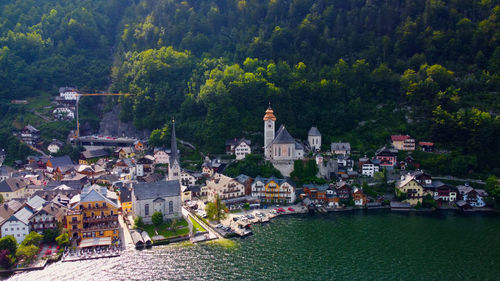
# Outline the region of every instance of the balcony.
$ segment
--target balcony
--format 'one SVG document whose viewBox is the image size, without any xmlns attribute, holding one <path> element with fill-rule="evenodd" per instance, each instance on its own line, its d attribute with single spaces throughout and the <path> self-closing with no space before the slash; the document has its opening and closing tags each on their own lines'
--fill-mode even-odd
<svg viewBox="0 0 500 281">
<path fill-rule="evenodd" d="M 68 222 L 71 224 L 77 224 L 81 223 L 81 220 L 72 220 Z"/>
<path fill-rule="evenodd" d="M 118 215 L 114 215 L 112 216 L 101 216 L 89 217 L 85 217 L 83 218 L 83 222 L 88 223 L 105 222 L 117 221 L 118 219 Z"/>
<path fill-rule="evenodd" d="M 95 205 L 91 205 L 90 207 L 86 206 L 80 205 L 81 206 L 81 210 L 99 210 L 106 209 L 110 208 L 108 206 L 104 206 L 100 205 L 96 207 Z"/>
<path fill-rule="evenodd" d="M 119 228 L 119 224 L 117 223 L 115 224 L 108 224 L 91 226 L 83 227 L 82 231 L 102 231 L 111 230 L 115 230 Z"/>
</svg>

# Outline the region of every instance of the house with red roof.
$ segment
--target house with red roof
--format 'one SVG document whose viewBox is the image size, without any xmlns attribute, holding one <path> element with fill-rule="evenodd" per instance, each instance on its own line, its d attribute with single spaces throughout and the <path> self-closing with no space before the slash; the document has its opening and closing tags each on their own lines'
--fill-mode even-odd
<svg viewBox="0 0 500 281">
<path fill-rule="evenodd" d="M 410 151 L 414 151 L 415 149 L 415 139 L 412 138 L 408 135 L 392 135 L 391 137 L 392 145 L 398 150 Z"/>
</svg>

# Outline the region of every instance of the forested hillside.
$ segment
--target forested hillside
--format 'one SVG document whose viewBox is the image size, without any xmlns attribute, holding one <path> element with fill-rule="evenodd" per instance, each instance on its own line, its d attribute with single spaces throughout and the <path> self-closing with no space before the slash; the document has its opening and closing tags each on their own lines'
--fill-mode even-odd
<svg viewBox="0 0 500 281">
<path fill-rule="evenodd" d="M 498 169 L 500 156 L 500 99 L 498 93 L 500 86 L 500 1 L 486 0 L 415 1 L 391 0 L 249 0 L 185 1 L 173 0 L 87 1 L 2 1 L 0 16 L 0 95 L 5 98 L 33 95 L 40 91 L 48 91 L 64 85 L 101 89 L 111 85 L 111 90 L 134 93 L 133 97 L 121 98 L 123 121 L 133 120 L 138 128 L 161 129 L 174 116 L 177 120 L 178 135 L 212 152 L 222 151 L 225 138 L 245 136 L 258 143 L 262 142 L 262 116 L 270 101 L 280 124 L 284 122 L 295 137 L 305 138 L 309 126 L 316 125 L 324 136 L 324 142 L 349 140 L 360 153 L 370 152 L 385 142 L 390 134 L 409 133 L 419 140 L 435 141 L 442 148 L 455 152 L 452 157 L 442 157 L 440 165 L 447 167 L 452 158 L 461 172 Z"/>
</svg>

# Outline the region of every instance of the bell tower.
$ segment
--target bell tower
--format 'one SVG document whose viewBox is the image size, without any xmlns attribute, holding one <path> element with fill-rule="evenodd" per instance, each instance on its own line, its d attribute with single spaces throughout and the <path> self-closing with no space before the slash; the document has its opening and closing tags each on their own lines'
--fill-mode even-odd
<svg viewBox="0 0 500 281">
<path fill-rule="evenodd" d="M 270 102 L 267 110 L 263 119 L 264 121 L 264 151 L 266 159 L 270 159 L 271 157 L 271 150 L 270 145 L 274 139 L 275 137 L 275 124 L 276 118 L 272 109 L 271 110 Z"/>
</svg>

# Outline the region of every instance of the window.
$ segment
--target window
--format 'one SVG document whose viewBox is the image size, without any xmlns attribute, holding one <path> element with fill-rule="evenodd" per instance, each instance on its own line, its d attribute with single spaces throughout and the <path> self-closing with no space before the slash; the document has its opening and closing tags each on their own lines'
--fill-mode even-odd
<svg viewBox="0 0 500 281">
<path fill-rule="evenodd" d="M 102 207 L 107 207 L 106 203 L 101 204 L 104 206 Z"/>
<path fill-rule="evenodd" d="M 145 216 L 149 216 L 149 204 L 145 204 Z"/>
<path fill-rule="evenodd" d="M 169 213 L 173 213 L 173 201 L 170 201 L 169 204 Z"/>
<path fill-rule="evenodd" d="M 110 212 L 111 217 L 113 214 L 114 214 L 112 209 Z"/>
<path fill-rule="evenodd" d="M 95 203 L 95 207 L 98 208 L 99 206 L 99 204 L 97 203 Z"/>
</svg>

